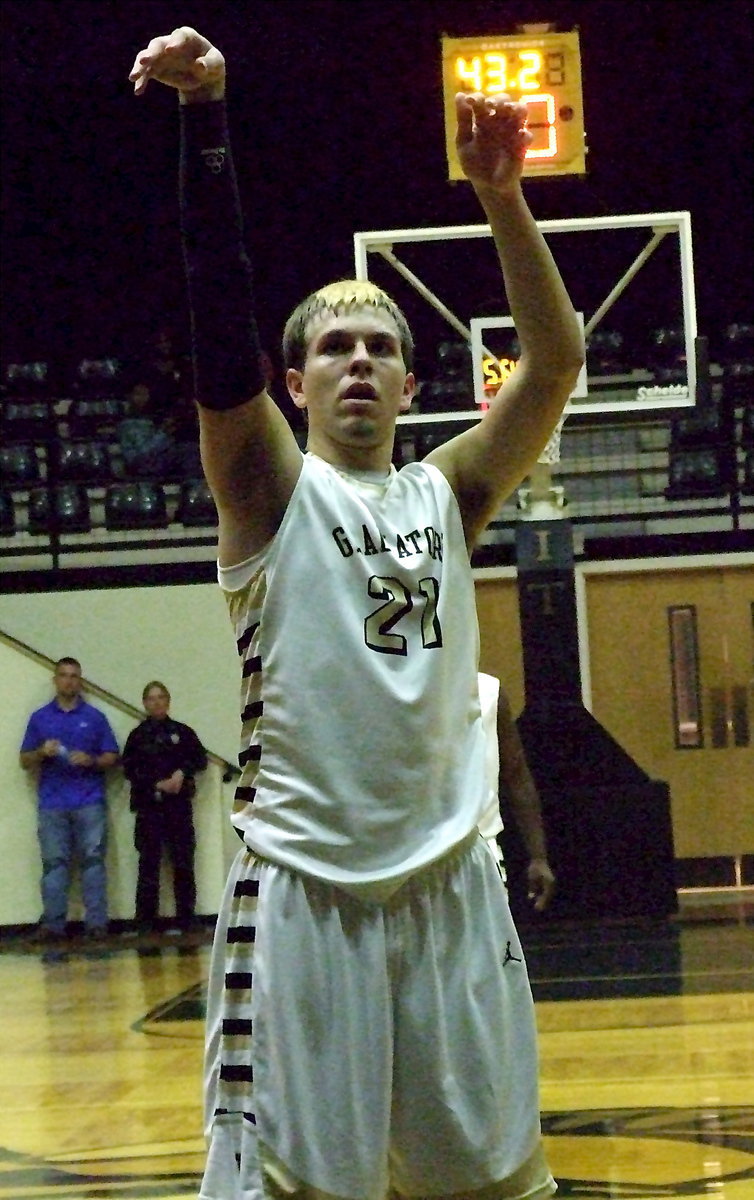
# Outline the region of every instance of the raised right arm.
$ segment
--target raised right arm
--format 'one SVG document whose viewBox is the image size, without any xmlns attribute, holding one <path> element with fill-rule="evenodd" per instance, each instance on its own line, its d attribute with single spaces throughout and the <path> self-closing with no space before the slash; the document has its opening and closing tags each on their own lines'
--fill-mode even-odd
<svg viewBox="0 0 754 1200">
<path fill-rule="evenodd" d="M 251 265 L 244 245 L 241 209 L 228 133 L 225 103 L 225 62 L 220 52 L 194 30 L 183 26 L 166 37 L 155 38 L 137 57 L 130 77 L 139 96 L 153 79 L 179 90 L 181 131 L 180 197 L 182 238 L 191 317 L 195 394 L 199 407 L 202 462 L 219 514 L 219 557 L 221 565 L 233 565 L 256 553 L 275 535 L 300 472 L 302 456 L 286 420 L 265 389 L 260 367 L 260 348 L 253 308 Z"/>
</svg>

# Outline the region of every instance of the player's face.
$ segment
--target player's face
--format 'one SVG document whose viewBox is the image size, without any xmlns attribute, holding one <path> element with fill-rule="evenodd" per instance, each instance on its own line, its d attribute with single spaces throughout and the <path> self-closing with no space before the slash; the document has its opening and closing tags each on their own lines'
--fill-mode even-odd
<svg viewBox="0 0 754 1200">
<path fill-rule="evenodd" d="M 365 448 L 380 446 L 393 439 L 397 415 L 408 410 L 414 390 L 414 376 L 407 372 L 402 356 L 399 331 L 390 314 L 369 306 L 339 314 L 326 313 L 311 324 L 303 372 L 289 370 L 287 383 L 294 402 L 308 413 L 311 449 L 316 449 L 323 439 L 326 444 Z"/>
<path fill-rule="evenodd" d="M 161 719 L 167 716 L 170 704 L 170 698 L 168 694 L 164 689 L 154 687 L 149 689 L 144 698 L 143 702 L 146 713 L 151 717 L 157 719 Z"/>
</svg>

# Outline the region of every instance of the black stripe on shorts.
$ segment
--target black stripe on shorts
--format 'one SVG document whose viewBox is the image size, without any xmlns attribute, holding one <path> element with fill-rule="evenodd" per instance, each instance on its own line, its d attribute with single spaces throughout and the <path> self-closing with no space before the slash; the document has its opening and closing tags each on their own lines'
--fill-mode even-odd
<svg viewBox="0 0 754 1200">
<path fill-rule="evenodd" d="M 222 1034 L 225 1036 L 239 1036 L 252 1034 L 252 1019 L 225 1018 L 222 1022 Z"/>
<path fill-rule="evenodd" d="M 248 627 L 237 641 L 237 649 L 240 657 L 251 643 L 259 627 L 259 622 Z"/>
<path fill-rule="evenodd" d="M 254 943 L 256 934 L 256 927 L 252 925 L 245 926 L 229 927 L 227 934 L 227 944 Z"/>
<path fill-rule="evenodd" d="M 221 1064 L 220 1071 L 220 1079 L 226 1082 L 247 1083 L 253 1083 L 253 1069 L 250 1065 L 246 1066 L 242 1066 L 227 1064 Z"/>
<path fill-rule="evenodd" d="M 258 896 L 259 892 L 259 881 L 255 879 L 241 879 L 236 882 L 234 889 L 234 896 L 239 897 L 243 896 L 250 897 Z"/>
<path fill-rule="evenodd" d="M 225 988 L 232 991 L 243 990 L 250 990 L 252 986 L 252 972 L 227 972 L 225 975 Z"/>
</svg>

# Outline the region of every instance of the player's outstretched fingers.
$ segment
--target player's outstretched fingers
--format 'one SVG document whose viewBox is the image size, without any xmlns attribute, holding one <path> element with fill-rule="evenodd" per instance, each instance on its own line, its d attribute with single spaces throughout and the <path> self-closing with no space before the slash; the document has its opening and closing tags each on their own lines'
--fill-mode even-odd
<svg viewBox="0 0 754 1200">
<path fill-rule="evenodd" d="M 142 95 L 151 80 L 157 81 L 182 91 L 193 91 L 205 85 L 224 81 L 225 61 L 221 53 L 204 37 L 191 27 L 183 26 L 175 29 L 168 35 L 153 39 L 137 57 L 130 78 L 134 85 L 135 95 Z"/>
<path fill-rule="evenodd" d="M 143 93 L 149 81 L 150 75 L 156 63 L 160 60 L 168 40 L 167 36 L 153 38 L 145 49 L 137 54 L 133 67 L 128 77 L 130 81 L 134 83 L 135 94 L 139 95 Z"/>
</svg>

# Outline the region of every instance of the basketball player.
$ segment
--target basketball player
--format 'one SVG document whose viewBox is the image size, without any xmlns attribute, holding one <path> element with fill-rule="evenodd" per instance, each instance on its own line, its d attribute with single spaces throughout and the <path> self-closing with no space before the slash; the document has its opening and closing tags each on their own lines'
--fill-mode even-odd
<svg viewBox="0 0 754 1200">
<path fill-rule="evenodd" d="M 542 912 L 548 905 L 555 888 L 555 877 L 549 864 L 539 796 L 529 768 L 507 696 L 498 679 L 486 673 L 480 673 L 478 678 L 482 721 L 485 732 L 487 797 L 478 828 L 491 850 L 505 880 L 506 871 L 498 836 L 504 829 L 501 809 L 503 805 L 515 822 L 529 857 L 527 872 L 528 897 L 536 912 Z"/>
<path fill-rule="evenodd" d="M 191 309 L 203 463 L 219 512 L 219 575 L 235 630 L 242 674 L 242 775 L 232 819 L 244 843 L 233 866 L 218 923 L 208 1002 L 207 1084 L 209 1153 L 201 1195 L 204 1200 L 441 1198 L 460 1200 L 540 1200 L 555 1189 L 540 1145 L 533 1008 L 523 959 L 498 870 L 476 826 L 484 789 L 484 744 L 477 685 L 478 636 L 469 555 L 479 534 L 538 456 L 577 378 L 584 352 L 575 313 L 521 192 L 525 109 L 503 97 L 458 97 L 458 156 L 491 225 L 522 350 L 520 362 L 481 423 L 398 473 L 390 467 L 396 417 L 409 409 L 414 388 L 411 334 L 397 305 L 374 286 L 349 280 L 322 288 L 296 308 L 284 332 L 287 390 L 309 421 L 305 456 L 264 386 L 224 105 L 225 65 L 221 53 L 191 28 L 179 28 L 139 52 L 130 77 L 139 96 L 153 79 L 177 88 L 181 104 L 181 216 Z M 306 203 L 306 184 L 293 165 L 282 204 Z"/>
</svg>

